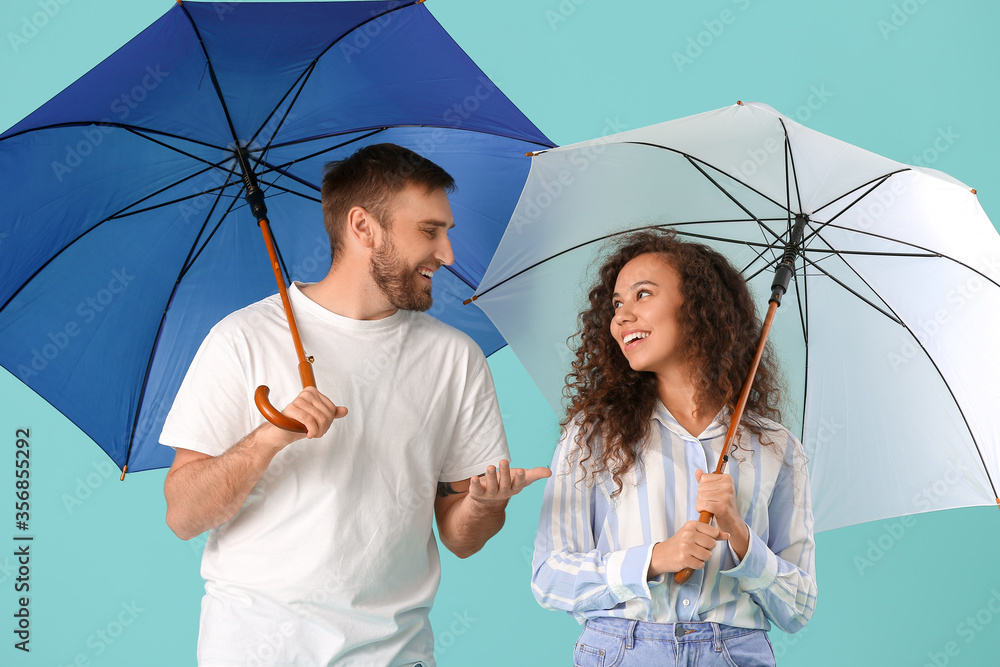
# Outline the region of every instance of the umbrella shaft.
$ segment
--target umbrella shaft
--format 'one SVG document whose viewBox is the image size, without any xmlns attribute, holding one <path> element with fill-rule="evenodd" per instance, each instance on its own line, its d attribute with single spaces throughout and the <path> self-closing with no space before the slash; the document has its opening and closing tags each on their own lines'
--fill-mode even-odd
<svg viewBox="0 0 1000 667">
<path fill-rule="evenodd" d="M 780 304 L 779 300 L 772 300 L 769 304 L 768 311 L 763 324 L 760 338 L 749 370 L 743 387 L 732 416 L 726 438 L 714 474 L 723 474 L 728 458 L 728 454 L 744 412 L 757 371 L 777 309 Z M 688 581 L 694 572 L 691 568 L 687 568 L 675 574 L 674 579 L 676 583 L 682 584 Z M 702 511 L 699 517 L 699 522 L 709 524 L 715 516 L 710 512 Z"/>
<path fill-rule="evenodd" d="M 315 386 L 315 381 L 310 361 L 306 358 L 292 311 L 291 304 L 280 268 L 267 217 L 259 219 L 258 223 L 261 229 L 283 305 L 299 363 L 298 368 L 303 387 Z"/>
</svg>

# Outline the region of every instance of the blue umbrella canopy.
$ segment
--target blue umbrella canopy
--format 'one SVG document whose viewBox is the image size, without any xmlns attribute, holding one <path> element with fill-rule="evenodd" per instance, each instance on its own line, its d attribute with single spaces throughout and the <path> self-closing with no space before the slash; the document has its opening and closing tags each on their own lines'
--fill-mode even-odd
<svg viewBox="0 0 1000 667">
<path fill-rule="evenodd" d="M 488 355 L 505 342 L 481 311 L 460 305 L 477 287 L 513 211 L 530 165 L 524 153 L 553 145 L 477 67 L 420 3 L 394 1 L 317 3 L 181 3 L 64 91 L 0 136 L 0 174 L 7 189 L 0 236 L 0 363 L 74 422 L 107 452 L 118 466 L 134 472 L 170 465 L 172 452 L 156 444 L 160 429 L 189 363 L 208 330 L 226 314 L 277 291 L 257 224 L 244 202 L 236 151 L 244 147 L 266 197 L 271 225 L 286 280 L 314 281 L 326 274 L 331 257 L 318 197 L 323 163 L 342 158 L 367 144 L 389 142 L 405 146 L 440 164 L 455 177 L 453 243 L 456 261 L 435 279 L 433 315 L 471 335 Z"/>
</svg>

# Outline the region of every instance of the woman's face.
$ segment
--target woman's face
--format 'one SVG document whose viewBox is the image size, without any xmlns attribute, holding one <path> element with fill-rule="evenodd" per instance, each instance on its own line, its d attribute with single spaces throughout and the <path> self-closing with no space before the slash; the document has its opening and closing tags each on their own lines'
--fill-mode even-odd
<svg viewBox="0 0 1000 667">
<path fill-rule="evenodd" d="M 612 299 L 616 311 L 610 325 L 610 331 L 634 371 L 653 371 L 660 375 L 675 370 L 681 365 L 681 328 L 677 317 L 683 300 L 680 291 L 680 276 L 675 269 L 655 254 L 644 254 L 634 258 L 623 267 L 617 278 Z"/>
</svg>

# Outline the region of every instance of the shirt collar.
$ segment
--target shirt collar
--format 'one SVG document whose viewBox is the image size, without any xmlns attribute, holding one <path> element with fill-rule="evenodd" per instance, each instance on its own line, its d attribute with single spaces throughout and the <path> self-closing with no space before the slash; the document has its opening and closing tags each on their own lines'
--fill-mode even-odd
<svg viewBox="0 0 1000 667">
<path fill-rule="evenodd" d="M 714 438 L 727 433 L 728 429 L 731 410 L 728 406 L 724 406 L 702 433 L 697 435 L 689 433 L 676 419 L 658 398 L 654 406 L 653 419 L 660 422 L 663 426 L 680 437 L 685 438 L 690 438 L 694 437 L 701 440 Z"/>
</svg>

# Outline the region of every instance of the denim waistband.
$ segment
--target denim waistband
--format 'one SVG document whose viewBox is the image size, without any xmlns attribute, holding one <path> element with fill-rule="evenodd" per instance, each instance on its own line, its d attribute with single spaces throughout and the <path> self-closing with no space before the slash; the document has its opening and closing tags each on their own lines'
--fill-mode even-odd
<svg viewBox="0 0 1000 667">
<path fill-rule="evenodd" d="M 646 622 L 610 617 L 601 617 L 587 620 L 587 628 L 603 633 L 623 637 L 626 642 L 626 647 L 631 648 L 635 639 L 661 640 L 671 640 L 681 643 L 698 642 L 707 641 L 718 647 L 722 640 L 750 633 L 765 632 L 759 629 L 737 627 L 711 622 L 690 622 L 660 623 Z"/>
</svg>

